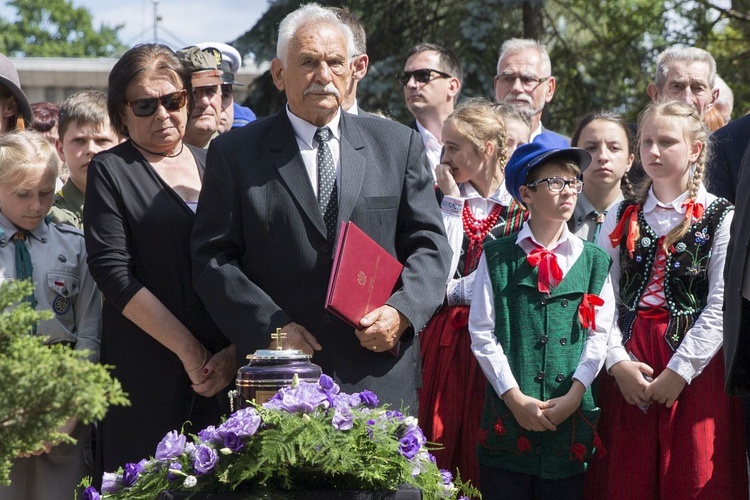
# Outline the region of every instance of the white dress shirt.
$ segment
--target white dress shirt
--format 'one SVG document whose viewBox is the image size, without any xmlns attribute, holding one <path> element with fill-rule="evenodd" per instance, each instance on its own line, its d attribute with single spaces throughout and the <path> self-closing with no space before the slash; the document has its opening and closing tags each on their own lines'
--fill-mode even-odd
<svg viewBox="0 0 750 500">
<path fill-rule="evenodd" d="M 678 348 L 666 366 L 680 375 L 689 383 L 702 372 L 723 344 L 723 322 L 722 311 L 724 288 L 723 272 L 731 224 L 734 212 L 730 211 L 713 237 L 711 256 L 707 270 L 709 281 L 708 296 L 706 306 L 692 327 L 688 331 Z M 651 188 L 642 209 L 646 221 L 653 231 L 660 237 L 665 235 L 682 221 L 686 210 L 682 205 L 688 195 L 687 191 L 668 204 L 657 200 Z M 619 257 L 619 248 L 613 248 L 609 241 L 609 235 L 617 224 L 619 204 L 610 210 L 602 227 L 600 241 L 602 246 L 613 259 L 613 263 L 610 273 L 613 283 L 617 303 L 620 304 L 619 285 L 621 273 Z M 612 334 L 606 365 L 608 370 L 616 363 L 630 358 L 622 343 L 622 335 L 619 328 L 614 328 Z M 706 210 L 716 198 L 701 186 L 695 201 L 702 204 Z M 639 306 L 649 307 L 649 300 L 642 297 Z M 662 300 L 664 296 L 663 290 L 661 296 Z"/>
<path fill-rule="evenodd" d="M 299 149 L 315 195 L 317 198 L 318 192 L 318 180 L 317 157 L 318 143 L 313 139 L 318 127 L 298 117 L 292 113 L 287 104 L 286 111 L 292 126 Z M 341 186 L 340 151 L 340 145 L 341 137 L 340 128 L 341 108 L 339 108 L 336 114 L 330 122 L 324 126 L 330 128 L 332 135 L 328 142 L 333 157 L 337 180 L 337 185 Z M 340 200 L 340 188 L 337 192 Z"/>
<path fill-rule="evenodd" d="M 469 317 L 469 329 L 472 341 L 471 348 L 488 380 L 499 396 L 518 385 L 503 349 L 494 334 L 495 324 L 494 296 L 485 254 L 482 254 L 476 274 L 472 302 Z M 604 300 L 604 305 L 595 309 L 595 318 L 596 328 L 589 330 L 578 365 L 572 377 L 588 388 L 605 362 L 609 333 L 615 322 L 615 302 L 612 284 L 608 276 L 598 297 Z M 563 222 L 563 230 L 559 240 L 548 248 L 556 257 L 563 274 L 563 280 L 583 252 L 583 241 L 571 234 Z M 534 237 L 528 222 L 518 234 L 516 243 L 528 254 L 540 245 Z"/>
<path fill-rule="evenodd" d="M 436 181 L 436 175 L 435 170 L 437 165 L 440 164 L 443 145 L 436 137 L 417 120 L 416 119 L 417 128 L 422 138 L 425 149 L 426 156 L 428 160 L 434 180 Z"/>
<path fill-rule="evenodd" d="M 508 207 L 512 200 L 512 196 L 508 193 L 504 182 L 487 198 L 483 198 L 469 181 L 458 185 L 462 198 L 455 198 L 446 194 L 441 204 L 442 217 L 449 243 L 453 252 L 447 285 L 447 298 L 461 296 L 461 304 L 470 304 L 473 287 L 473 283 L 476 271 L 458 279 L 454 279 L 457 269 L 465 236 L 462 216 L 464 205 L 468 205 L 470 211 L 474 217 L 480 220 L 486 218 L 497 204 Z"/>
</svg>

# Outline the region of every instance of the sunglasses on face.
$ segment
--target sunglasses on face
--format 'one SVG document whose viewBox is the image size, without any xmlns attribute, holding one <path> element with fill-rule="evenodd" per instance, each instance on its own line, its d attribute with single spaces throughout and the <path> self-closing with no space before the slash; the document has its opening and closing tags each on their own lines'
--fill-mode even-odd
<svg viewBox="0 0 750 500">
<path fill-rule="evenodd" d="M 578 178 L 568 179 L 567 180 L 560 177 L 552 177 L 541 179 L 531 183 L 525 184 L 528 187 L 534 187 L 542 183 L 546 182 L 549 191 L 555 193 L 562 192 L 566 186 L 570 186 L 573 191 L 577 193 L 581 193 L 584 184 L 582 180 Z"/>
<path fill-rule="evenodd" d="M 405 71 L 398 73 L 396 77 L 398 82 L 401 86 L 406 86 L 413 75 L 415 82 L 424 84 L 430 82 L 432 79 L 432 73 L 439 75 L 437 78 L 452 78 L 452 75 L 441 71 L 426 68 L 412 71 Z"/>
<path fill-rule="evenodd" d="M 187 101 L 187 90 L 183 90 L 158 97 L 144 98 L 131 101 L 125 101 L 126 104 L 131 107 L 134 115 L 138 117 L 147 117 L 153 115 L 157 110 L 160 103 L 167 111 L 176 111 L 184 107 Z"/>
</svg>

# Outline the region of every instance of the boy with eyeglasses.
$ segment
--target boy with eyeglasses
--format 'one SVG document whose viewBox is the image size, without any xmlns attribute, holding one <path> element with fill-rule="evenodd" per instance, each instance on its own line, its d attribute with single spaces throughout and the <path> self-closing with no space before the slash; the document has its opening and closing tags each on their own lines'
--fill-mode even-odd
<svg viewBox="0 0 750 500">
<path fill-rule="evenodd" d="M 591 162 L 591 155 L 583 149 L 568 147 L 566 141 L 556 134 L 542 133 L 531 143 L 518 147 L 506 166 L 506 188 L 530 213 L 527 223 L 517 235 L 486 243 L 477 271 L 469 320 L 472 349 L 489 382 L 477 447 L 482 491 L 485 499 L 506 498 L 582 498 L 586 463 L 600 446 L 595 431 L 599 411 L 594 402 L 590 387 L 606 358 L 608 333 L 614 322 L 615 302 L 609 275 L 610 259 L 603 250 L 576 237 L 568 229 L 566 223 L 573 213 L 582 184 L 580 174 Z"/>
<path fill-rule="evenodd" d="M 69 175 L 68 179 L 61 189 L 55 194 L 52 207 L 49 213 L 53 222 L 67 224 L 83 230 L 82 218 L 88 169 L 88 164 L 96 153 L 110 148 L 120 143 L 122 139 L 111 126 L 107 109 L 107 99 L 104 93 L 91 90 L 84 90 L 71 95 L 61 105 L 58 116 L 58 129 L 59 137 L 55 143 L 58 155 L 68 169 Z"/>
</svg>

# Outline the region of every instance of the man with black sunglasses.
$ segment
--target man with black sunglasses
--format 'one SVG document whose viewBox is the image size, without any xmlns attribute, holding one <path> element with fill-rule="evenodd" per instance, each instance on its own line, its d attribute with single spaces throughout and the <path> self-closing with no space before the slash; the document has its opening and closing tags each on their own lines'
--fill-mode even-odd
<svg viewBox="0 0 750 500">
<path fill-rule="evenodd" d="M 442 148 L 442 129 L 444 120 L 452 113 L 460 91 L 463 75 L 461 65 L 454 53 L 448 49 L 432 43 L 421 43 L 411 48 L 408 53 L 404 71 L 397 75 L 397 80 L 403 88 L 407 107 L 415 118 L 412 127 L 419 132 L 422 138 L 433 179 L 435 179 L 435 168 L 439 164 Z"/>
<path fill-rule="evenodd" d="M 369 389 L 394 408 L 416 415 L 421 374 L 418 334 L 442 302 L 451 254 L 434 194 L 432 178 L 423 165 L 424 151 L 419 134 L 400 124 L 368 115 L 352 116 L 341 107 L 354 67 L 355 46 L 351 30 L 330 11 L 315 4 L 305 4 L 285 17 L 278 29 L 277 57 L 270 65 L 275 86 L 286 94 L 288 104 L 276 114 L 217 137 L 211 144 L 193 232 L 192 245 L 194 287 L 223 333 L 236 345 L 240 363 L 257 349 L 269 348 L 270 334 L 279 328 L 288 335 L 283 347 L 304 350 L 344 391 L 356 392 Z M 398 284 L 386 304 L 366 314 L 354 329 L 324 308 L 340 224 L 350 220 L 405 266 Z"/>
<path fill-rule="evenodd" d="M 218 133 L 222 107 L 222 70 L 218 69 L 218 62 L 213 54 L 202 50 L 196 46 L 189 46 L 177 52 L 178 57 L 189 67 L 192 73 L 192 80 L 194 104 L 187 123 L 183 142 L 190 145 L 201 148 L 208 148 L 209 143 Z"/>
</svg>

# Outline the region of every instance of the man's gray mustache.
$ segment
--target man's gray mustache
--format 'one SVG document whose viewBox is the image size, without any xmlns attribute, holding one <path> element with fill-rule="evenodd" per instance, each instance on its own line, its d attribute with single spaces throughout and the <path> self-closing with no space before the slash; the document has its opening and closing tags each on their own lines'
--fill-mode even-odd
<svg viewBox="0 0 750 500">
<path fill-rule="evenodd" d="M 328 85 L 313 84 L 306 89 L 303 94 L 305 96 L 312 93 L 315 94 L 330 94 L 340 98 L 340 94 L 337 88 L 331 83 L 327 84 Z"/>
</svg>

